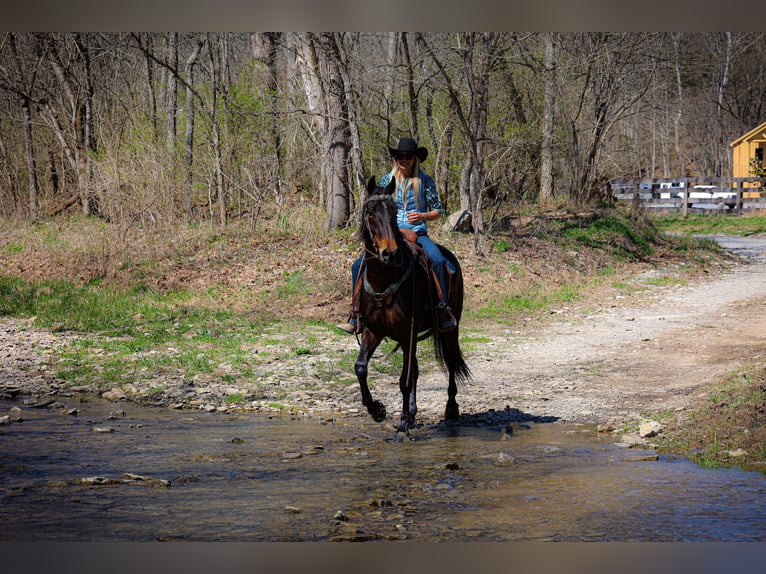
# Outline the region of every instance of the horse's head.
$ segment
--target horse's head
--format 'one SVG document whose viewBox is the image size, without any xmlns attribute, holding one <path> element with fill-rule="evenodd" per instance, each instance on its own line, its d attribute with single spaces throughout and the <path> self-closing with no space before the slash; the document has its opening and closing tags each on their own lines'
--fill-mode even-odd
<svg viewBox="0 0 766 574">
<path fill-rule="evenodd" d="M 384 188 L 376 184 L 374 177 L 369 180 L 367 188 L 370 195 L 365 202 L 362 211 L 362 222 L 361 229 L 367 249 L 377 255 L 381 262 L 388 265 L 394 265 L 398 263 L 398 252 L 401 235 L 397 223 L 397 206 L 392 197 L 396 184 L 394 179 Z"/>
</svg>

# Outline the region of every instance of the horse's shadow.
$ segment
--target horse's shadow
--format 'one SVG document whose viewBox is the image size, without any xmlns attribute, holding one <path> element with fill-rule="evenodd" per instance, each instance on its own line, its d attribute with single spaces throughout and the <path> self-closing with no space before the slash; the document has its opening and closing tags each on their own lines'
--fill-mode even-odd
<svg viewBox="0 0 766 574">
<path fill-rule="evenodd" d="M 459 436 L 462 430 L 472 430 L 477 429 L 507 433 L 512 432 L 512 428 L 529 428 L 533 424 L 540 424 L 557 422 L 561 418 L 554 416 L 528 413 L 515 408 L 507 407 L 501 410 L 491 409 L 477 413 L 463 413 L 455 420 L 442 419 L 435 422 L 425 422 L 417 424 L 409 436 L 414 440 L 426 439 L 435 435 Z"/>
</svg>

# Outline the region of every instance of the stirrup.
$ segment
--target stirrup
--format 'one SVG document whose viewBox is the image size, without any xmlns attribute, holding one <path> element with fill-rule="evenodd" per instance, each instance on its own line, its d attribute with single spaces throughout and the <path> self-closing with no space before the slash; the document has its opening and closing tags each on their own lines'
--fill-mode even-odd
<svg viewBox="0 0 766 574">
<path fill-rule="evenodd" d="M 438 319 L 438 323 L 437 327 L 439 332 L 448 332 L 457 328 L 457 322 L 449 306 L 442 302 L 437 307 Z"/>
</svg>

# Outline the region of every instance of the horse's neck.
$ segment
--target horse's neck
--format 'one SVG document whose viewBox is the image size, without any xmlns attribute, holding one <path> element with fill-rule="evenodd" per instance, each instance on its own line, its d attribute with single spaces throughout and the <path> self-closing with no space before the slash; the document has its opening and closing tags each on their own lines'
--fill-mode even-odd
<svg viewBox="0 0 766 574">
<path fill-rule="evenodd" d="M 407 270 L 411 263 L 412 256 L 410 252 L 410 247 L 401 241 L 399 247 L 402 253 L 400 265 L 386 265 L 379 261 L 377 257 L 371 256 L 366 260 L 367 272 L 367 280 L 373 286 L 382 290 L 399 279 Z"/>
</svg>

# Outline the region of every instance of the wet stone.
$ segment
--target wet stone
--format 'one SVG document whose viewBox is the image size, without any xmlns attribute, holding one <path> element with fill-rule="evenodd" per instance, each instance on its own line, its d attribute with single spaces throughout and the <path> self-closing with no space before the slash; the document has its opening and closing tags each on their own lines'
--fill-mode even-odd
<svg viewBox="0 0 766 574">
<path fill-rule="evenodd" d="M 14 406 L 9 409 L 9 417 L 12 422 L 20 422 L 23 420 L 22 415 L 22 409 L 16 406 Z"/>
<path fill-rule="evenodd" d="M 640 425 L 639 432 L 639 436 L 642 438 L 648 438 L 656 436 L 663 431 L 664 428 L 662 424 L 656 421 L 646 421 Z"/>
<path fill-rule="evenodd" d="M 514 457 L 504 452 L 500 452 L 497 456 L 494 463 L 498 466 L 511 466 L 515 464 L 516 460 Z"/>
</svg>

